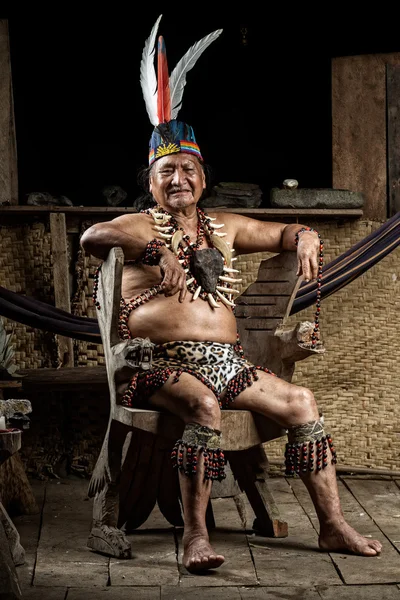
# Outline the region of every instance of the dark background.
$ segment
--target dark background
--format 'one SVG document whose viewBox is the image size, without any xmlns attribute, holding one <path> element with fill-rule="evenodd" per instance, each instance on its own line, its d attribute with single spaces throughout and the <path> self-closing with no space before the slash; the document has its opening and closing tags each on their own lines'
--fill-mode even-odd
<svg viewBox="0 0 400 600">
<path fill-rule="evenodd" d="M 205 160 L 212 168 L 213 182 L 234 181 L 258 183 L 263 191 L 263 206 L 268 206 L 269 190 L 287 178 L 298 178 L 301 187 L 332 187 L 331 57 L 354 54 L 392 52 L 400 50 L 400 40 L 393 15 L 366 11 L 350 15 L 348 11 L 324 14 L 310 9 L 308 13 L 285 6 L 272 11 L 265 7 L 211 11 L 202 4 L 165 4 L 159 11 L 154 4 L 127 11 L 109 10 L 102 14 L 56 13 L 9 15 L 9 25 L 18 155 L 20 203 L 25 203 L 27 193 L 39 191 L 68 196 L 75 205 L 96 206 L 106 205 L 100 189 L 107 185 L 121 185 L 129 194 L 122 206 L 130 206 L 140 193 L 137 183 L 137 170 L 146 164 L 149 138 L 152 130 L 145 107 L 139 82 L 139 73 L 142 48 L 159 14 L 163 14 L 159 29 L 165 40 L 170 72 L 190 46 L 213 30 L 223 28 L 223 33 L 204 53 L 188 76 L 179 118 L 192 125 Z M 245 46 L 242 33 L 243 28 L 247 29 Z"/>
</svg>

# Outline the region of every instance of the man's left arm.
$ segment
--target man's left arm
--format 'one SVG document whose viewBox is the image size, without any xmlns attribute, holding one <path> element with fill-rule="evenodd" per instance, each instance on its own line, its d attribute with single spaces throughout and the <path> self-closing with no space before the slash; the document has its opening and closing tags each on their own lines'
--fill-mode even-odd
<svg viewBox="0 0 400 600">
<path fill-rule="evenodd" d="M 224 215 L 224 219 L 228 227 L 235 231 L 234 246 L 237 255 L 265 251 L 277 253 L 285 250 L 292 251 L 297 251 L 298 265 L 297 274 L 302 275 L 306 281 L 317 279 L 321 249 L 321 242 L 318 232 L 302 224 L 287 224 L 261 221 L 235 214 Z"/>
</svg>

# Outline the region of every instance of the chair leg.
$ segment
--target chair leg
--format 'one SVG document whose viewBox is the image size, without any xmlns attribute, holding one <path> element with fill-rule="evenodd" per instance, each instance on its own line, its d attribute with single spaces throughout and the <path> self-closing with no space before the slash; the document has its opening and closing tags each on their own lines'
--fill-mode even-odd
<svg viewBox="0 0 400 600">
<path fill-rule="evenodd" d="M 10 549 L 7 536 L 4 529 L 2 520 L 0 522 L 0 597 L 12 600 L 22 600 L 22 594 L 13 558 Z"/>
<path fill-rule="evenodd" d="M 239 485 L 241 490 L 245 492 L 256 516 L 252 527 L 263 536 L 276 538 L 287 537 L 288 533 L 288 524 L 280 518 L 279 510 L 272 495 L 267 483 L 268 475 L 268 459 L 262 446 L 257 446 L 243 451 L 227 452 L 227 458 L 230 464 L 233 474 Z"/>
<path fill-rule="evenodd" d="M 89 496 L 94 498 L 92 528 L 87 543 L 88 547 L 100 553 L 119 558 L 127 559 L 131 558 L 131 545 L 121 530 L 117 528 L 119 509 L 119 482 L 122 466 L 122 453 L 126 436 L 130 429 L 118 422 L 111 421 L 97 462 L 93 473 L 89 488 Z"/>
<path fill-rule="evenodd" d="M 15 566 L 23 565 L 25 561 L 25 551 L 20 542 L 20 537 L 18 532 L 14 524 L 10 518 L 2 503 L 0 501 L 0 524 L 2 524 L 5 533 L 8 540 L 9 546 L 13 560 Z"/>
</svg>

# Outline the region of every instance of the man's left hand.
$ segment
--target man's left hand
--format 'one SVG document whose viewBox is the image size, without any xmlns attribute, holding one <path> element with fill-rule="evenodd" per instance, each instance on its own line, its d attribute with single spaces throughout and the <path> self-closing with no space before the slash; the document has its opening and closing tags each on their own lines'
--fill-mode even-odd
<svg viewBox="0 0 400 600">
<path fill-rule="evenodd" d="M 318 277 L 318 271 L 320 248 L 320 239 L 318 235 L 315 231 L 303 231 L 299 236 L 297 248 L 297 256 L 298 262 L 297 275 L 303 275 L 305 281 L 309 281 Z"/>
</svg>

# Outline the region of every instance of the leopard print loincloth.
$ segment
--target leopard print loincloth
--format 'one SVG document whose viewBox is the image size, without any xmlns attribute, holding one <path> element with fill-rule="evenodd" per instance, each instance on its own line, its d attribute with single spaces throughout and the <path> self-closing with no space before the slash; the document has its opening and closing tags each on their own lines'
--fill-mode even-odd
<svg viewBox="0 0 400 600">
<path fill-rule="evenodd" d="M 122 404 L 130 407 L 135 406 L 139 408 L 173 375 L 173 382 L 177 382 L 183 372 L 188 373 L 198 379 L 214 393 L 221 408 L 227 408 L 237 395 L 258 379 L 257 369 L 272 374 L 270 370 L 262 367 L 256 367 L 241 356 L 240 351 L 233 345 L 210 342 L 175 341 L 157 345 L 153 350 L 152 366 L 150 370 L 135 373 L 122 399 Z M 226 391 L 222 400 L 220 395 Z"/>
</svg>

